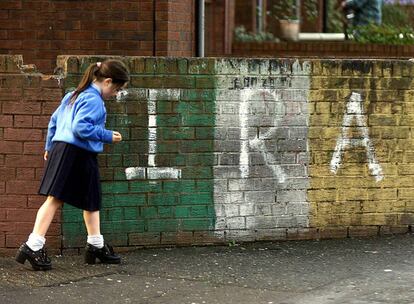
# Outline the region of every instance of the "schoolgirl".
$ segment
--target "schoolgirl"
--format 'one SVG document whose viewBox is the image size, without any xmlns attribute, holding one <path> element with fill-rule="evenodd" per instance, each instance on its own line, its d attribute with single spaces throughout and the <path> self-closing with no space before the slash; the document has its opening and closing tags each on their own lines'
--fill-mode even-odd
<svg viewBox="0 0 414 304">
<path fill-rule="evenodd" d="M 89 66 L 76 90 L 65 95 L 60 105 L 52 115 L 49 123 L 44 155 L 46 161 L 44 174 L 38 193 L 47 196 L 46 200 L 38 210 L 33 230 L 26 241 L 20 247 L 16 256 L 16 261 L 23 264 L 27 259 L 35 270 L 48 270 L 53 267 L 44 247 L 45 243 L 45 236 L 56 211 L 64 202 L 83 210 L 83 217 L 88 232 L 85 256 L 85 263 L 94 264 L 97 258 L 103 263 L 120 263 L 121 258 L 114 251 L 112 246 L 105 242 L 100 232 L 101 187 L 97 157 L 98 153 L 103 151 L 103 143 L 118 143 L 123 139 L 119 132 L 105 129 L 106 115 L 104 100 L 113 97 L 126 85 L 129 80 L 128 70 L 122 62 L 117 60 L 106 60 Z"/>
</svg>

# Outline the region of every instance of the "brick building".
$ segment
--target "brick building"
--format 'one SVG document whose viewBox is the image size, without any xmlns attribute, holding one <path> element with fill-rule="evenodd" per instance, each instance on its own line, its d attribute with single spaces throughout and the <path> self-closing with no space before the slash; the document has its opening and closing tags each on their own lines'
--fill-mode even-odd
<svg viewBox="0 0 414 304">
<path fill-rule="evenodd" d="M 195 0 L 189 0 L 114 0 L 92 1 L 68 0 L 43 0 L 35 1 L 13 0 L 2 0 L 0 4 L 0 54 L 22 54 L 26 63 L 34 63 L 41 72 L 52 72 L 56 65 L 56 56 L 67 54 L 85 54 L 151 56 L 191 56 L 195 54 L 194 20 Z"/>
</svg>

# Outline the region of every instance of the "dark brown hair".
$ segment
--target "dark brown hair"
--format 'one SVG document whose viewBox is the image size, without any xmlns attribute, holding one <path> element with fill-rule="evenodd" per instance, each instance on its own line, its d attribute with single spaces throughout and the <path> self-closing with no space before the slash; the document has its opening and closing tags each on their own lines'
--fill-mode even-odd
<svg viewBox="0 0 414 304">
<path fill-rule="evenodd" d="M 129 81 L 129 73 L 124 63 L 118 60 L 108 59 L 102 62 L 98 62 L 90 65 L 85 72 L 81 81 L 76 89 L 73 93 L 70 99 L 70 104 L 73 104 L 80 93 L 84 91 L 95 79 L 99 81 L 106 78 L 111 78 L 114 85 L 118 88 L 122 87 L 125 83 Z"/>
</svg>

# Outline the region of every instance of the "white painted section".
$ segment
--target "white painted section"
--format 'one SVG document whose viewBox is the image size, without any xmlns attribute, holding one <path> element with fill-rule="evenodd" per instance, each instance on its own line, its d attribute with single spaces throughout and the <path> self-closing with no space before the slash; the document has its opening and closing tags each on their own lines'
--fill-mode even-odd
<svg viewBox="0 0 414 304">
<path fill-rule="evenodd" d="M 216 134 L 214 151 L 218 158 L 218 165 L 213 167 L 214 179 L 214 202 L 216 218 L 214 233 L 216 237 L 238 240 L 253 240 L 258 236 L 273 236 L 278 233 L 286 233 L 286 227 L 309 227 L 309 217 L 310 207 L 307 201 L 307 190 L 309 186 L 308 169 L 309 147 L 306 143 L 308 123 L 308 98 L 310 86 L 311 63 L 297 60 L 289 62 L 260 59 L 255 62 L 249 59 L 221 59 L 216 61 L 217 80 L 218 86 L 216 92 Z M 290 128 L 303 132 L 303 137 L 291 135 Z M 295 146 L 296 139 L 300 146 Z"/>
<path fill-rule="evenodd" d="M 341 133 L 338 137 L 334 153 L 331 160 L 330 165 L 331 172 L 335 174 L 341 165 L 343 151 L 349 147 L 358 147 L 360 146 L 365 147 L 368 162 L 368 166 L 372 174 L 377 182 L 382 180 L 384 178 L 381 167 L 378 163 L 375 156 L 375 150 L 370 139 L 363 106 L 361 95 L 358 93 L 353 92 L 350 97 L 349 101 L 347 104 L 343 120 Z M 356 120 L 356 128 L 362 136 L 362 138 L 355 138 L 357 139 L 348 138 L 349 129 L 352 128 L 352 124 L 353 120 Z"/>
</svg>

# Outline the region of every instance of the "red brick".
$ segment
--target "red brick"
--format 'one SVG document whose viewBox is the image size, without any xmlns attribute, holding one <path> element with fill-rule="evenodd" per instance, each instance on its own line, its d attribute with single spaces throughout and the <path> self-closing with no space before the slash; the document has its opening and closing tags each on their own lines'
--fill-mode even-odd
<svg viewBox="0 0 414 304">
<path fill-rule="evenodd" d="M 23 223 L 18 223 L 15 227 L 13 231 L 13 234 L 24 235 L 30 236 L 29 235 L 33 230 L 34 223 L 30 222 L 25 222 Z"/>
<path fill-rule="evenodd" d="M 5 247 L 10 248 L 18 248 L 23 242 L 27 241 L 28 235 L 26 235 L 6 234 L 6 242 Z"/>
<path fill-rule="evenodd" d="M 16 154 L 21 154 L 23 151 L 23 143 L 20 142 L 10 141 L 5 140 L 0 142 L 0 153 L 9 154 L 7 153 Z"/>
<path fill-rule="evenodd" d="M 6 189 L 6 183 L 4 182 L 0 182 L 0 193 L 5 193 Z"/>
<path fill-rule="evenodd" d="M 5 233 L 0 233 L 0 248 L 3 247 L 5 247 Z M 0 251 L 0 255 L 2 254 Z"/>
<path fill-rule="evenodd" d="M 35 180 L 40 181 L 43 176 L 43 174 L 44 168 L 36 168 L 35 175 Z"/>
<path fill-rule="evenodd" d="M 25 127 L 32 127 L 33 125 L 33 117 L 28 115 L 15 115 L 14 118 L 14 127 L 24 128 Z"/>
<path fill-rule="evenodd" d="M 139 7 L 139 4 L 137 0 L 137 2 L 123 1 L 115 1 L 111 2 L 111 9 L 114 10 L 120 10 L 133 11 L 137 11 Z"/>
<path fill-rule="evenodd" d="M 51 115 L 57 109 L 60 104 L 60 102 L 46 102 L 48 103 L 43 103 L 42 108 L 42 114 L 47 114 Z"/>
<path fill-rule="evenodd" d="M 33 168 L 17 168 L 16 175 L 16 179 L 19 180 L 28 180 L 32 181 L 34 179 L 35 175 L 35 169 Z"/>
<path fill-rule="evenodd" d="M 45 29 L 40 29 L 36 31 L 36 39 L 41 40 L 53 39 L 60 40 L 64 40 L 66 36 L 66 32 L 64 31 L 55 30 Z"/>
<path fill-rule="evenodd" d="M 11 39 L 18 40 L 22 40 L 33 39 L 36 33 L 35 31 L 25 30 L 9 30 L 8 33 L 8 38 Z"/>
<path fill-rule="evenodd" d="M 52 101 L 61 100 L 62 96 L 62 91 L 59 89 L 38 88 L 25 88 L 23 94 L 24 98 L 27 100 L 35 100 L 48 101 Z"/>
<path fill-rule="evenodd" d="M 29 102 L 20 103 L 16 102 L 4 102 L 3 105 L 3 114 L 40 114 L 41 108 L 41 103 Z"/>
<path fill-rule="evenodd" d="M 12 181 L 7 181 L 6 184 L 6 190 L 7 194 L 32 194 L 37 193 L 37 192 L 39 188 L 39 182 L 37 181 L 21 181 L 16 180 Z"/>
<path fill-rule="evenodd" d="M 0 10 L 0 19 L 9 19 L 9 11 L 7 10 Z"/>
<path fill-rule="evenodd" d="M 25 208 L 27 205 L 27 197 L 28 196 L 24 195 L 23 195 L 2 194 L 1 196 L 0 194 L 0 209 L 3 208 Z"/>
<path fill-rule="evenodd" d="M 16 227 L 15 223 L 11 222 L 0 222 L 0 233 L 9 232 L 14 232 Z"/>
<path fill-rule="evenodd" d="M 62 234 L 61 227 L 61 218 L 59 214 L 59 217 L 56 211 L 55 217 L 60 221 L 51 224 L 47 232 L 46 236 L 47 240 L 49 236 L 59 236 Z"/>
<path fill-rule="evenodd" d="M 0 181 L 5 181 L 13 179 L 15 179 L 16 173 L 16 172 L 15 168 L 6 168 L 2 167 L 1 169 L 0 167 Z"/>
<path fill-rule="evenodd" d="M 30 154 L 39 155 L 43 155 L 45 143 L 43 142 L 24 142 L 23 149 L 23 154 Z"/>
<path fill-rule="evenodd" d="M 60 236 L 47 235 L 47 244 L 48 248 L 61 248 L 62 246 L 62 237 Z"/>
<path fill-rule="evenodd" d="M 62 90 L 59 85 L 59 81 L 55 77 L 51 77 L 49 78 L 43 77 L 40 83 L 40 86 L 43 88 L 47 88 L 52 89 L 59 90 L 60 94 L 60 95 L 59 99 L 63 98 L 62 91 Z"/>
<path fill-rule="evenodd" d="M 46 196 L 38 195 L 29 195 L 28 198 L 28 202 L 27 204 L 28 208 L 40 208 L 43 203 L 45 202 L 46 198 Z"/>
<path fill-rule="evenodd" d="M 47 128 L 48 124 L 50 120 L 50 115 L 45 115 L 43 116 L 33 116 L 33 127 Z"/>
<path fill-rule="evenodd" d="M 6 223 L 7 221 L 14 222 L 34 222 L 38 209 L 32 209 L 26 208 L 24 209 L 7 209 L 6 212 Z"/>
<path fill-rule="evenodd" d="M 6 155 L 5 165 L 8 167 L 22 168 L 20 167 L 34 168 L 43 167 L 44 164 L 43 155 Z"/>
<path fill-rule="evenodd" d="M 67 38 L 65 39 L 74 40 L 90 40 L 94 39 L 94 32 L 90 31 L 76 31 L 78 32 L 72 31 L 74 32 L 68 32 L 67 34 Z"/>
<path fill-rule="evenodd" d="M 4 84 L 8 86 L 8 87 L 4 88 L 0 88 L 0 100 L 10 101 L 17 100 L 15 101 L 20 101 L 22 97 L 22 90 L 17 87 L 21 86 L 22 82 L 18 80 L 13 79 L 13 78 L 9 76 L 4 80 L 9 80 Z M 0 85 L 2 87 L 4 85 Z M 3 109 L 3 113 L 5 113 L 4 111 Z"/>
<path fill-rule="evenodd" d="M 81 43 L 80 41 L 72 40 L 55 40 L 51 41 L 51 49 L 61 50 L 76 49 L 80 49 L 81 47 Z M 85 48 L 83 44 L 85 42 L 82 42 L 82 49 L 86 49 Z"/>
<path fill-rule="evenodd" d="M 3 127 L 9 127 L 13 126 L 13 116 L 11 115 L 0 115 L 0 128 Z"/>
<path fill-rule="evenodd" d="M 23 129 L 5 128 L 4 131 L 4 139 L 6 140 L 25 141 L 36 140 L 41 141 L 42 139 L 42 131 L 37 129 Z"/>
<path fill-rule="evenodd" d="M 9 10 L 18 9 L 22 9 L 22 0 L 2 0 L 0 3 L 0 10 Z"/>
</svg>

